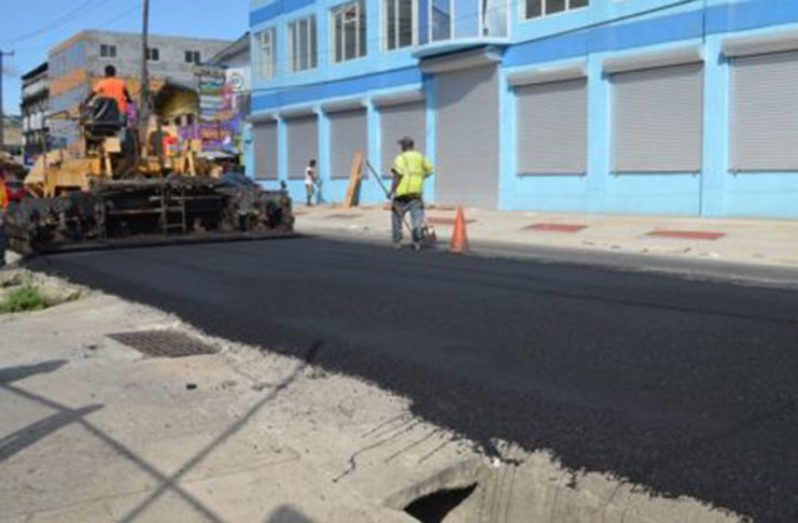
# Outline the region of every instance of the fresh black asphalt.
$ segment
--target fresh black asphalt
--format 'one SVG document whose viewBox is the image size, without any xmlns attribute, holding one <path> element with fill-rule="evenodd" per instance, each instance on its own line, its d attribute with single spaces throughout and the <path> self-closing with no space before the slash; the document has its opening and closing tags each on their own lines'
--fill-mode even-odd
<svg viewBox="0 0 798 523">
<path fill-rule="evenodd" d="M 380 247 L 307 238 L 303 239 L 136 249 L 62 255 L 33 259 L 30 266 L 176 313 L 210 333 L 301 357 L 312 357 L 314 364 L 370 380 L 412 399 L 415 414 L 490 446 L 492 437 L 515 442 L 529 449 L 552 449 L 568 468 L 611 472 L 664 494 L 693 496 L 764 522 L 798 521 L 798 292 L 564 265 L 397 251 Z"/>
</svg>

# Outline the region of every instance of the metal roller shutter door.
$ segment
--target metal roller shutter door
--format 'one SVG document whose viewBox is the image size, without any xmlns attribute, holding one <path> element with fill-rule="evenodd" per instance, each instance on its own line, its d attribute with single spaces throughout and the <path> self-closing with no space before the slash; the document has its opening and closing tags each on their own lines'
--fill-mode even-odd
<svg viewBox="0 0 798 523">
<path fill-rule="evenodd" d="M 311 159 L 317 159 L 318 155 L 318 128 L 316 116 L 305 116 L 307 117 L 294 118 L 286 120 L 287 133 L 288 171 L 287 175 L 288 179 L 303 179 L 306 167 Z"/>
<path fill-rule="evenodd" d="M 798 171 L 798 52 L 785 52 L 736 58 L 732 59 L 731 116 L 731 153 L 730 164 L 733 171 Z"/>
<path fill-rule="evenodd" d="M 277 151 L 278 147 L 277 138 L 277 122 L 268 122 L 266 123 L 257 123 L 254 127 L 255 151 L 255 178 L 259 180 L 274 180 L 278 179 L 277 163 Z"/>
<path fill-rule="evenodd" d="M 398 140 L 406 135 L 413 138 L 417 149 L 424 152 L 426 147 L 426 118 L 425 101 L 383 107 L 380 111 L 381 139 L 381 154 L 382 174 L 387 177 L 391 175 L 390 171 L 394 158 L 399 153 Z"/>
<path fill-rule="evenodd" d="M 498 179 L 498 90 L 496 66 L 473 68 L 436 75 L 437 87 L 436 143 L 437 154 L 436 179 L 437 187 L 436 198 L 440 203 L 461 204 L 486 208 L 497 207 Z"/>
<path fill-rule="evenodd" d="M 640 173 L 691 173 L 700 171 L 702 154 L 703 88 L 702 64 L 696 63 L 612 74 L 613 102 L 613 170 L 617 172 Z"/>
<path fill-rule="evenodd" d="M 584 174 L 586 170 L 587 144 L 587 82 L 584 78 L 572 80 L 525 86 L 516 88 L 517 126 L 517 173 L 522 174 Z"/>
<path fill-rule="evenodd" d="M 354 153 L 361 150 L 367 156 L 367 122 L 365 109 L 355 110 L 330 114 L 330 144 L 331 166 L 330 174 L 332 179 L 345 179 L 349 177 Z"/>
</svg>

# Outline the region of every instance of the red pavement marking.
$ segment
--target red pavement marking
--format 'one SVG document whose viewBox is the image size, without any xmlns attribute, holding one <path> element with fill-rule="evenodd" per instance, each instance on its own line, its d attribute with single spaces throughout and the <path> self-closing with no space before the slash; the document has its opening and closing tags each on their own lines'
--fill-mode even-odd
<svg viewBox="0 0 798 523">
<path fill-rule="evenodd" d="M 339 213 L 335 214 L 331 214 L 326 217 L 329 219 L 351 219 L 355 218 L 360 217 L 363 215 L 361 214 L 346 214 Z"/>
<path fill-rule="evenodd" d="M 435 225 L 454 225 L 456 221 L 456 218 L 440 217 L 431 217 L 426 219 L 427 223 Z M 466 224 L 474 223 L 477 220 L 473 219 L 465 219 Z"/>
<path fill-rule="evenodd" d="M 587 228 L 586 225 L 559 223 L 535 223 L 535 224 L 525 227 L 524 230 L 533 230 L 549 232 L 570 233 L 575 233 Z"/>
<path fill-rule="evenodd" d="M 706 231 L 671 230 L 655 230 L 647 233 L 647 236 L 662 237 L 684 239 L 706 240 L 713 241 L 726 236 L 726 233 Z"/>
<path fill-rule="evenodd" d="M 308 213 L 304 211 L 295 211 L 293 212 L 294 216 L 304 215 Z"/>
</svg>

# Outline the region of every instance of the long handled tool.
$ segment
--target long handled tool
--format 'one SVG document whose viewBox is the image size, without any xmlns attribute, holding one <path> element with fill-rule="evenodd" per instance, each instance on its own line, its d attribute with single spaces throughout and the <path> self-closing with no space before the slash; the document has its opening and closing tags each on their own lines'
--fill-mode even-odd
<svg viewBox="0 0 798 523">
<path fill-rule="evenodd" d="M 368 169 L 376 180 L 385 194 L 386 198 L 390 198 L 391 194 L 390 191 L 383 181 L 381 176 L 367 159 L 365 163 Z M 433 244 L 438 242 L 434 229 L 424 223 L 421 227 L 421 239 Z M 408 221 L 406 215 L 402 214 L 402 221 L 409 232 L 411 238 L 413 238 L 413 230 L 412 226 Z M 392 203 L 392 212 L 398 212 L 394 209 Z"/>
</svg>

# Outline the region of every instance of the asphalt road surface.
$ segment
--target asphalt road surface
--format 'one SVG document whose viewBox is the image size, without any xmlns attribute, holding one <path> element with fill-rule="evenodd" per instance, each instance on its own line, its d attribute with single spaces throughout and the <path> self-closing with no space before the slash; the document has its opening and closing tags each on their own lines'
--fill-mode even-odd
<svg viewBox="0 0 798 523">
<path fill-rule="evenodd" d="M 798 521 L 798 293 L 595 268 L 399 251 L 375 246 L 314 239 L 297 239 L 68 254 L 35 259 L 31 266 L 173 312 L 211 333 L 306 358 L 328 369 L 362 377 L 413 399 L 416 414 L 490 446 L 491 437 L 515 442 L 529 449 L 551 448 L 569 468 L 612 472 L 664 494 L 693 496 L 765 522 Z"/>
</svg>

